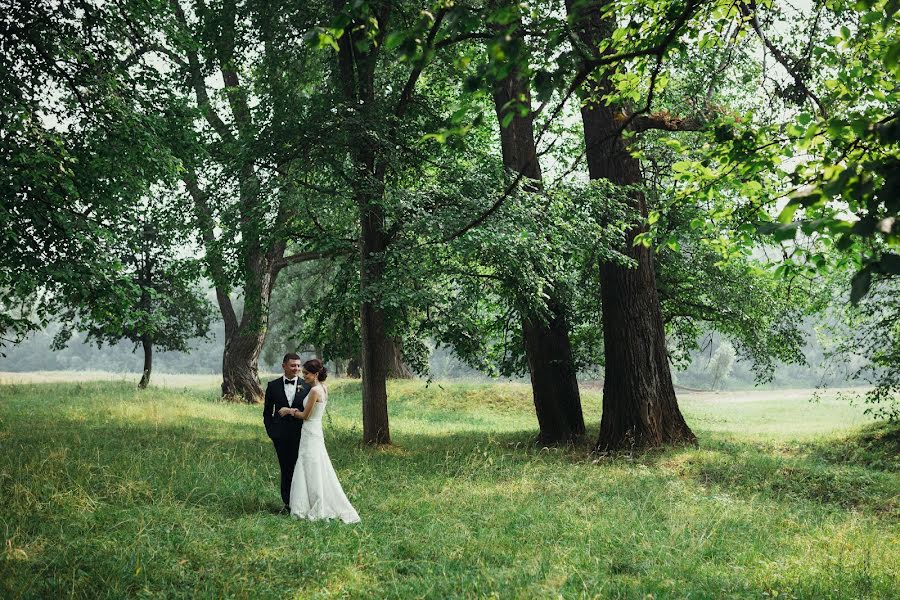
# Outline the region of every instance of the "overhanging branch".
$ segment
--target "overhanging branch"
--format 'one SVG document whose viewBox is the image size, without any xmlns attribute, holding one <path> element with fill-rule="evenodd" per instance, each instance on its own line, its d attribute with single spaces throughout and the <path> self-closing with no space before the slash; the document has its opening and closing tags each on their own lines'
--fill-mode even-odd
<svg viewBox="0 0 900 600">
<path fill-rule="evenodd" d="M 276 273 L 287 266 L 328 258 L 332 258 L 349 254 L 350 250 L 344 251 L 334 251 L 330 252 L 314 251 L 304 252 L 283 257 L 274 263 L 273 269 Z"/>
<path fill-rule="evenodd" d="M 772 43 L 763 32 L 758 18 L 755 0 L 751 0 L 749 7 L 745 2 L 738 2 L 741 13 L 750 24 L 757 35 L 776 60 L 788 73 L 794 80 L 795 84 L 805 96 L 813 101 L 823 117 L 827 117 L 827 112 L 818 96 L 809 89 L 804 79 L 795 67 L 795 61 L 791 60 L 783 51 Z"/>
</svg>

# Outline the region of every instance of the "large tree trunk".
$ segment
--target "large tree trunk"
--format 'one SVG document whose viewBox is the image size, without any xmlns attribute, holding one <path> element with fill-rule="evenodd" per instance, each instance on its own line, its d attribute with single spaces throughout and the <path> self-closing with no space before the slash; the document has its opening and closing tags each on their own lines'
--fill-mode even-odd
<svg viewBox="0 0 900 600">
<path fill-rule="evenodd" d="M 534 320 L 530 317 L 523 317 L 524 341 L 531 379 L 533 396 L 540 432 L 539 437 L 540 443 L 549 444 L 571 441 L 584 433 L 585 428 L 574 360 L 566 319 L 556 306 L 551 308 L 552 321 Z"/>
<path fill-rule="evenodd" d="M 245 300 L 241 318 L 238 322 L 229 296 L 217 288 L 217 296 L 225 324 L 226 337 L 223 358 L 222 396 L 227 399 L 252 403 L 263 402 L 264 394 L 258 377 L 258 361 L 267 333 L 271 293 L 279 269 L 276 263 L 284 253 L 284 243 L 275 243 L 266 255 L 255 253 L 250 257 L 244 284 Z"/>
<path fill-rule="evenodd" d="M 143 350 L 144 360 L 144 364 L 141 379 L 139 383 L 139 389 L 146 389 L 149 383 L 152 370 L 153 350 L 152 340 L 147 335 L 141 337 L 141 342 Z"/>
<path fill-rule="evenodd" d="M 368 444 L 390 444 L 390 438 L 387 407 L 386 381 L 387 377 L 387 354 L 389 347 L 389 342 L 386 332 L 384 311 L 374 301 L 366 300 L 361 303 L 360 322 L 362 355 L 363 431 L 364 442 Z M 380 206 L 370 206 L 362 207 L 361 284 L 364 299 L 366 289 L 383 278 L 383 265 L 378 255 L 384 251 L 383 217 Z"/>
<path fill-rule="evenodd" d="M 238 334 L 226 339 L 223 357 L 222 375 L 223 379 L 221 387 L 223 397 L 230 400 L 251 403 L 261 402 L 263 398 L 263 392 L 260 385 L 258 373 L 258 358 L 265 339 L 265 331 L 250 331 L 245 334 Z"/>
<path fill-rule="evenodd" d="M 674 391 L 666 347 L 665 333 L 656 285 L 652 250 L 642 245 L 633 245 L 633 238 L 645 228 L 638 226 L 627 233 L 624 252 L 637 262 L 637 268 L 628 268 L 612 263 L 601 263 L 600 268 L 602 313 L 604 333 L 605 370 L 601 427 L 596 449 L 603 451 L 693 443 L 697 440 L 680 413 Z M 591 101 L 581 105 L 588 167 L 591 179 L 605 179 L 624 185 L 641 183 L 640 163 L 629 152 L 622 139 L 616 109 L 598 100 L 613 89 L 608 75 L 590 81 L 587 86 Z M 601 19 L 599 13 L 602 2 L 593 3 L 588 10 L 572 16 L 572 0 L 565 2 L 586 46 L 593 49 L 614 30 L 613 18 Z M 646 218 L 647 210 L 644 194 L 634 193 L 630 197 L 634 207 Z"/>
<path fill-rule="evenodd" d="M 383 193 L 384 171 L 377 163 L 376 141 L 364 132 L 350 144 L 349 153 L 354 169 L 354 194 L 358 206 L 361 226 L 360 253 L 360 285 L 362 299 L 360 313 L 363 425 L 363 441 L 368 444 L 390 444 L 386 381 L 388 372 L 387 353 L 390 341 L 387 335 L 386 316 L 377 299 L 372 297 L 369 290 L 379 285 L 384 277 L 383 254 L 386 248 L 385 217 L 381 202 Z M 361 41 L 359 30 L 355 30 L 355 24 L 350 24 L 339 39 L 337 83 L 347 104 L 354 107 L 365 120 L 378 118 L 375 103 L 374 75 L 377 62 L 377 44 L 364 50 L 355 43 Z M 343 1 L 333 0 L 336 12 L 343 10 Z M 386 24 L 386 12 L 377 19 L 383 29 Z M 380 10 L 389 10 L 388 5 L 383 5 Z"/>
<path fill-rule="evenodd" d="M 524 346 L 532 384 L 533 399 L 539 425 L 539 441 L 548 444 L 570 441 L 583 434 L 585 429 L 574 360 L 564 308 L 555 291 L 551 290 L 547 316 L 521 311 Z M 501 125 L 500 134 L 504 165 L 527 178 L 524 185 L 533 189 L 540 189 L 542 176 L 536 149 L 528 79 L 523 77 L 515 67 L 507 77 L 494 86 L 493 93 L 496 114 Z M 521 23 L 515 32 L 515 48 L 525 53 Z M 505 115 L 511 111 L 514 115 L 506 127 L 502 126 Z M 518 111 L 520 102 L 529 109 L 523 116 Z"/>
</svg>

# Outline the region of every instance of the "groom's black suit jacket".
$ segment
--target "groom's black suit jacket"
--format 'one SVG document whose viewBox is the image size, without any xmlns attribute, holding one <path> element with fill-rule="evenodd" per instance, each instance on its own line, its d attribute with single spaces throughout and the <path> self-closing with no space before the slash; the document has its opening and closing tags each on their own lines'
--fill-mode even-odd
<svg viewBox="0 0 900 600">
<path fill-rule="evenodd" d="M 273 440 L 292 436 L 299 437 L 303 423 L 303 419 L 295 418 L 290 416 L 282 417 L 277 412 L 283 407 L 292 407 L 303 410 L 303 401 L 311 388 L 298 377 L 298 385 L 293 404 L 289 406 L 283 385 L 284 377 L 279 378 L 269 382 L 266 389 L 263 416 L 264 423 L 268 436 Z"/>
</svg>

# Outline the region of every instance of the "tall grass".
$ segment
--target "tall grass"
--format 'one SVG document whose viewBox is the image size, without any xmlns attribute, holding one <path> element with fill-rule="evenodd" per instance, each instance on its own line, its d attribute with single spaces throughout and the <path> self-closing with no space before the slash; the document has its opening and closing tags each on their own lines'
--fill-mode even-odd
<svg viewBox="0 0 900 600">
<path fill-rule="evenodd" d="M 135 390 L 124 382 L 0 385 L 0 526 L 6 547 L 0 553 L 0 598 L 187 597 L 289 598 L 484 597 L 720 598 L 724 597 L 895 598 L 900 562 L 898 511 L 900 433 L 896 428 L 865 426 L 857 408 L 834 404 L 811 404 L 772 397 L 762 402 L 686 401 L 683 408 L 701 438 L 700 447 L 613 458 L 591 456 L 587 447 L 541 448 L 533 445 L 535 421 L 526 385 L 396 382 L 390 388 L 393 447 L 375 450 L 360 446 L 359 384 L 339 381 L 332 384 L 326 430 L 328 448 L 346 492 L 364 520 L 357 526 L 299 521 L 278 515 L 277 461 L 261 425 L 261 408 L 220 403 L 213 388 Z M 587 392 L 584 404 L 594 437 L 599 416 L 599 394 Z"/>
</svg>

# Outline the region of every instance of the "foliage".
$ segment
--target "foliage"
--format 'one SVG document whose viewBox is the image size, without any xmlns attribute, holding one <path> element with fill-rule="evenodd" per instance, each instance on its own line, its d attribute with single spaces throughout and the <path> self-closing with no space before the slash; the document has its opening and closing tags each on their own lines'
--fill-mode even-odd
<svg viewBox="0 0 900 600">
<path fill-rule="evenodd" d="M 174 166 L 172 157 L 154 143 L 153 129 L 161 124 L 154 97 L 140 91 L 148 72 L 135 67 L 128 82 L 122 80 L 123 67 L 115 48 L 122 38 L 122 21 L 113 6 L 65 2 L 13 2 L 5 11 L 0 69 L 6 74 L 0 83 L 0 193 L 4 199 L 0 211 L 0 307 L 0 344 L 20 339 L 27 332 L 41 326 L 65 303 L 62 297 L 83 294 L 84 286 L 108 284 L 118 266 L 104 257 L 103 246 L 115 239 L 115 222 L 156 181 L 171 176 Z"/>
<path fill-rule="evenodd" d="M 289 350 L 300 351 L 313 351 L 324 359 L 345 366 L 346 362 L 359 357 L 358 304 L 358 266 L 357 261 L 349 258 L 337 258 L 332 260 L 300 265 L 286 269 L 281 275 L 280 291 L 273 300 L 271 311 L 272 324 L 262 356 L 270 364 L 280 364 L 283 353 Z"/>
<path fill-rule="evenodd" d="M 721 61 L 719 72 L 737 84 L 758 81 L 767 96 L 748 94 L 743 102 L 726 104 L 713 115 L 697 153 L 671 165 L 681 186 L 675 208 L 705 200 L 712 210 L 691 224 L 725 260 L 757 250 L 760 244 L 780 246 L 782 256 L 774 272 L 790 283 L 809 281 L 824 292 L 844 279 L 842 272 L 853 272 L 848 299 L 855 304 L 868 293 L 874 281 L 888 280 L 899 275 L 897 177 L 900 155 L 897 118 L 900 102 L 895 82 L 898 69 L 897 3 L 872 0 L 853 2 L 837 1 L 815 2 L 812 11 L 804 12 L 780 2 L 734 4 L 695 36 L 697 48 L 712 47 L 731 59 Z M 843 352 L 873 359 L 858 375 L 879 386 L 869 399 L 892 407 L 897 396 L 889 371 L 882 368 L 879 352 L 859 337 L 841 346 Z M 865 309 L 873 323 L 894 310 L 885 295 L 879 293 L 881 308 L 869 303 Z M 889 356 L 897 332 L 888 327 L 874 342 Z M 830 303 L 846 296 L 832 291 Z M 754 230 L 770 239 L 760 241 Z M 892 409 L 874 412 L 888 416 Z M 823 305 L 817 299 L 810 307 Z"/>
<path fill-rule="evenodd" d="M 602 181 L 585 184 L 561 184 L 541 192 L 521 190 L 509 198 L 491 221 L 470 234 L 452 241 L 444 250 L 447 262 L 457 265 L 446 281 L 446 297 L 432 306 L 429 315 L 428 331 L 438 343 L 450 346 L 465 362 L 490 374 L 519 375 L 527 373 L 518 314 L 524 310 L 537 315 L 546 316 L 550 285 L 562 305 L 570 307 L 566 315 L 570 328 L 577 367 L 586 369 L 602 362 L 602 333 L 598 336 L 598 285 L 595 265 L 601 260 L 628 264 L 628 259 L 620 251 L 628 228 L 635 218 L 625 207 L 624 192 Z"/>
<path fill-rule="evenodd" d="M 88 338 L 100 345 L 126 339 L 137 345 L 144 343 L 170 351 L 188 351 L 188 339 L 206 336 L 210 325 L 211 306 L 203 289 L 199 267 L 195 258 L 178 258 L 179 252 L 183 252 L 184 226 L 181 212 L 151 200 L 143 208 L 134 210 L 118 224 L 116 240 L 105 249 L 110 263 L 120 265 L 113 279 L 95 287 L 88 287 L 94 282 L 87 282 L 77 298 L 65 297 L 67 308 L 60 314 L 65 327 L 59 331 L 54 342 L 55 350 L 64 346 L 74 330 L 86 332 Z"/>
<path fill-rule="evenodd" d="M 183 2 L 126 0 L 114 3 L 13 2 L 3 26 L 0 139 L 3 205 L 0 211 L 0 337 L 16 340 L 60 310 L 135 330 L 117 310 L 138 298 L 117 240 L 119 224 L 159 185 L 180 212 L 186 244 L 202 243 L 204 272 L 215 285 L 229 340 L 237 328 L 258 338 L 266 336 L 271 282 L 277 282 L 273 347 L 291 338 L 322 350 L 329 359 L 357 356 L 359 304 L 373 302 L 386 313 L 387 335 L 402 343 L 405 360 L 424 373 L 430 342 L 450 347 L 469 364 L 492 374 L 522 374 L 525 368 L 516 311 L 546 312 L 551 291 L 564 301 L 580 368 L 589 369 L 603 363 L 596 263 L 620 258 L 622 231 L 637 220 L 617 202 L 625 191 L 585 184 L 578 173 L 585 153 L 572 126 L 582 83 L 609 71 L 615 88 L 605 99 L 622 107 L 622 131 L 643 162 L 649 229 L 638 241 L 657 248 L 658 285 L 677 363 L 711 330 L 723 334 L 764 382 L 776 361 L 801 361 L 800 323 L 825 305 L 846 270 L 854 273 L 849 297 L 856 302 L 898 274 L 898 21 L 896 0 L 816 0 L 808 13 L 777 1 L 616 0 L 591 5 L 615 20 L 600 48 L 579 46 L 561 2 L 500 3 L 444 2 Z M 515 69 L 530 80 L 535 99 L 536 135 L 546 177 L 544 190 L 529 189 L 501 169 L 490 89 Z M 375 207 L 384 215 L 385 250 L 370 258 L 384 268 L 382 279 L 360 289 L 360 213 Z M 343 92 L 349 82 L 339 67 L 342 46 L 372 59 L 372 101 L 363 105 Z M 888 373 L 894 337 L 870 348 L 858 337 L 854 352 L 873 358 L 871 379 Z M 871 323 L 888 322 L 893 306 L 878 292 L 879 305 L 863 305 Z M 281 268 L 322 256 L 330 259 L 297 274 Z M 371 169 L 354 159 L 361 148 L 372 149 Z M 512 102 L 500 123 L 527 109 Z M 233 303 L 244 302 L 240 324 Z M 151 318 L 140 327 L 161 329 Z"/>
<path fill-rule="evenodd" d="M 864 393 L 851 393 L 847 395 L 867 404 L 866 413 L 879 418 L 894 420 L 900 419 L 900 285 L 897 278 L 876 277 L 871 290 L 857 305 L 847 310 L 841 323 L 842 327 L 836 332 L 837 341 L 828 354 L 829 361 L 833 363 L 863 363 L 851 372 L 852 379 L 874 386 Z"/>
<path fill-rule="evenodd" d="M 816 2 L 812 12 L 800 15 L 782 3 L 736 4 L 697 39 L 701 48 L 712 35 L 731 52 L 748 54 L 762 50 L 772 62 L 763 64 L 759 76 L 767 97 L 719 113 L 708 129 L 702 157 L 674 164 L 685 198 L 703 196 L 713 201 L 723 193 L 740 195 L 742 213 L 755 219 L 758 229 L 785 247 L 787 260 L 781 272 L 825 270 L 849 264 L 857 269 L 851 299 L 863 297 L 873 274 L 896 274 L 900 266 L 893 249 L 897 244 L 896 168 L 898 164 L 897 110 L 900 106 L 895 84 L 898 54 L 896 3 L 868 0 L 854 3 L 840 1 Z M 711 235 L 719 234 L 719 216 L 732 217 L 720 211 L 706 227 Z M 845 253 L 838 263 L 828 253 L 832 246 Z M 733 243 L 746 244 L 747 240 L 736 237 Z M 757 78 L 745 70 L 746 81 Z M 784 29 L 780 36 L 771 30 Z"/>
</svg>

